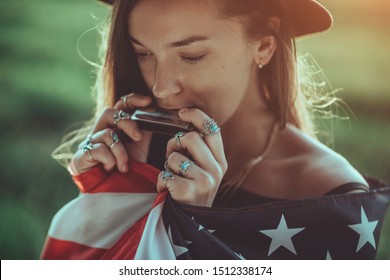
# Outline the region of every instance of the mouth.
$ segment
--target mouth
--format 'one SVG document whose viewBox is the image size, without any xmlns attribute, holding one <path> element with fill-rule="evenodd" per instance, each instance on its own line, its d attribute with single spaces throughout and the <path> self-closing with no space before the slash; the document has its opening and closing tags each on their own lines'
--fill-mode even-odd
<svg viewBox="0 0 390 280">
<path fill-rule="evenodd" d="M 187 109 L 195 108 L 195 106 L 170 106 L 166 104 L 158 104 L 158 107 L 165 110 L 174 111 L 178 111 L 183 108 L 189 108 Z"/>
</svg>

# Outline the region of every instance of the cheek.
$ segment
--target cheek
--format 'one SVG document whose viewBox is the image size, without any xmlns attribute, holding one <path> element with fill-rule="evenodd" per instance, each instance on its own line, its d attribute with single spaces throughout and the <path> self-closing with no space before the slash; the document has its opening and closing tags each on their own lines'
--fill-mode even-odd
<svg viewBox="0 0 390 280">
<path fill-rule="evenodd" d="M 220 125 L 223 125 L 236 111 L 239 105 L 246 95 L 249 87 L 250 82 L 248 78 L 250 75 L 248 72 L 249 66 L 244 64 L 242 61 L 234 65 L 225 65 L 219 68 L 218 75 L 213 76 L 216 78 L 213 82 L 214 87 L 211 91 L 212 98 L 209 98 L 210 102 L 214 102 L 210 106 L 210 111 Z"/>
<path fill-rule="evenodd" d="M 226 73 L 224 73 L 224 70 L 220 70 L 217 75 L 211 75 L 214 76 L 206 81 L 203 85 L 197 88 L 196 93 L 198 99 L 202 105 L 200 109 L 204 110 L 206 114 L 213 118 L 221 125 L 222 125 L 233 115 L 242 99 L 244 92 L 241 85 L 235 81 Z"/>
<path fill-rule="evenodd" d="M 226 100 L 227 103 L 237 103 L 237 101 L 241 99 L 246 92 L 248 88 L 248 69 L 244 66 L 242 62 L 238 62 L 240 63 L 222 66 L 219 74 L 219 84 L 222 91 L 223 89 Z"/>
</svg>

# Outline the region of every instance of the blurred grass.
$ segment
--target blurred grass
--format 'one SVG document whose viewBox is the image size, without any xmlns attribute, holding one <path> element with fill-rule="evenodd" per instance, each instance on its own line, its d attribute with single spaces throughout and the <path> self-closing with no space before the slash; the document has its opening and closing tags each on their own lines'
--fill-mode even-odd
<svg viewBox="0 0 390 280">
<path fill-rule="evenodd" d="M 50 158 L 50 154 L 60 141 L 65 132 L 72 124 L 90 118 L 93 107 L 89 92 L 93 81 L 92 68 L 81 59 L 77 52 L 76 43 L 82 33 L 99 23 L 91 14 L 104 21 L 107 11 L 106 7 L 93 0 L 17 0 L 19 1 L 0 1 L 0 130 L 2 134 L 0 141 L 0 243 L 0 259 L 38 259 L 51 219 L 57 210 L 78 193 L 66 171 Z M 334 149 L 346 157 L 361 172 L 390 182 L 390 87 L 389 20 L 390 5 L 387 0 L 366 1 L 362 0 L 325 0 L 321 1 L 332 10 L 335 17 L 335 28 L 330 32 L 300 41 L 298 47 L 312 53 L 321 66 L 335 88 L 344 88 L 340 94 L 356 116 L 349 121 L 335 121 L 329 124 L 335 136 Z M 96 31 L 91 31 L 81 39 L 80 48 L 84 56 L 91 60 L 96 59 Z M 379 246 L 378 259 L 390 259 L 390 216 L 388 214 Z"/>
</svg>

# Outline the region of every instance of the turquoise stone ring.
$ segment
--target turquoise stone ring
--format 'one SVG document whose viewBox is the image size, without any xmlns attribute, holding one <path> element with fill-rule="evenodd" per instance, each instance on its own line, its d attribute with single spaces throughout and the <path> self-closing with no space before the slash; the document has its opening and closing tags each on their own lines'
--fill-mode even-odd
<svg viewBox="0 0 390 280">
<path fill-rule="evenodd" d="M 183 177 L 187 177 L 187 175 L 189 171 L 194 164 L 195 163 L 189 160 L 186 160 L 180 164 L 179 170 L 179 174 Z"/>
<path fill-rule="evenodd" d="M 202 137 L 214 135 L 220 132 L 220 128 L 216 122 L 212 119 L 208 119 L 204 124 L 204 128 L 201 132 Z"/>
</svg>

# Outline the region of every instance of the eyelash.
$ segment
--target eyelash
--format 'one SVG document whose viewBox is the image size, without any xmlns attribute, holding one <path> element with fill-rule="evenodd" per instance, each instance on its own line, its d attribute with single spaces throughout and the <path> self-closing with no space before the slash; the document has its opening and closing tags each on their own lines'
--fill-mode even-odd
<svg viewBox="0 0 390 280">
<path fill-rule="evenodd" d="M 206 58 L 206 54 L 201 54 L 203 55 L 195 56 L 181 56 L 181 58 L 186 64 L 191 65 L 195 65 L 199 63 L 205 59 Z M 139 60 L 143 60 L 148 58 L 148 57 L 152 55 L 152 53 L 148 52 L 138 52 L 140 53 L 136 53 L 136 55 Z"/>
<path fill-rule="evenodd" d="M 143 60 L 141 59 L 146 59 L 148 56 L 153 55 L 149 52 L 137 52 L 135 53 L 137 57 L 137 58 Z"/>
<path fill-rule="evenodd" d="M 190 65 L 195 65 L 201 62 L 206 58 L 206 54 L 202 54 L 204 55 L 194 56 L 182 56 L 181 59 L 186 63 Z"/>
</svg>

